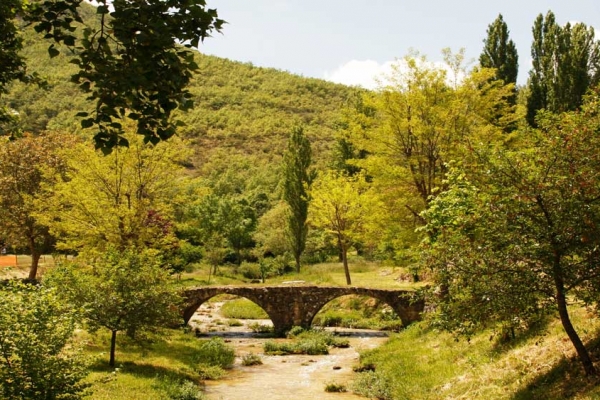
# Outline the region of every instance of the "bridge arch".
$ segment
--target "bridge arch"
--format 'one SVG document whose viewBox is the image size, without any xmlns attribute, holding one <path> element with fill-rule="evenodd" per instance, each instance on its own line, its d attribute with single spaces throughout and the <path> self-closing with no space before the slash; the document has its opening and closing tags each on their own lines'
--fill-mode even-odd
<svg viewBox="0 0 600 400">
<path fill-rule="evenodd" d="M 405 326 L 419 319 L 424 307 L 424 301 L 415 299 L 414 292 L 401 290 L 377 289 L 354 287 L 332 287 L 303 285 L 301 286 L 272 286 L 254 287 L 226 286 L 204 287 L 189 289 L 185 292 L 186 306 L 183 311 L 183 316 L 185 323 L 189 321 L 200 305 L 209 299 L 219 294 L 227 293 L 247 298 L 259 305 L 266 311 L 274 325 L 275 333 L 281 336 L 294 326 L 309 328 L 315 316 L 324 305 L 335 298 L 350 294 L 358 294 L 375 298 L 391 306 Z"/>
<path fill-rule="evenodd" d="M 380 312 L 382 306 L 394 312 L 394 320 L 403 325 L 407 325 L 402 320 L 400 316 L 395 310 L 393 306 L 384 299 L 369 295 L 357 294 L 344 294 L 325 302 L 312 318 L 310 322 L 310 326 L 317 324 L 323 326 L 334 326 L 347 327 L 347 323 L 354 319 L 353 316 L 360 314 L 364 317 L 369 317 L 368 312 L 369 308 L 375 311 L 378 307 Z M 328 316 L 324 313 L 334 313 Z M 371 316 L 375 316 L 374 312 Z"/>
</svg>

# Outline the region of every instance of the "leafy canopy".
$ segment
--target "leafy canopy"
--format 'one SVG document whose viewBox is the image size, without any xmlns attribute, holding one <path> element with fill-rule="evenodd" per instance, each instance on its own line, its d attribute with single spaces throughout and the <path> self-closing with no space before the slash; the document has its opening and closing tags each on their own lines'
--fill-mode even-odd
<svg viewBox="0 0 600 400">
<path fill-rule="evenodd" d="M 136 121 L 137 131 L 148 142 L 155 144 L 174 135 L 178 124 L 171 119 L 172 112 L 177 109 L 188 110 L 192 105 L 191 95 L 186 88 L 197 68 L 191 48 L 196 46 L 213 31 L 220 31 L 224 21 L 218 18 L 216 10 L 207 8 L 205 0 L 146 0 L 142 1 L 122 0 L 98 0 L 96 10 L 96 19 L 89 24 L 85 24 L 82 15 L 85 4 L 80 0 L 51 0 L 28 3 L 20 1 L 4 2 L 0 9 L 0 15 L 4 16 L 0 30 L 8 40 L 0 48 L 0 53 L 6 53 L 9 63 L 0 65 L 0 93 L 6 80 L 24 77 L 25 62 L 15 53 L 23 46 L 16 34 L 14 17 L 18 15 L 26 21 L 33 23 L 36 31 L 52 42 L 47 51 L 52 58 L 60 54 L 60 44 L 71 49 L 71 62 L 79 68 L 70 78 L 95 104 L 92 112 L 82 110 L 78 115 L 84 118 L 81 123 L 83 128 L 95 127 L 98 131 L 94 137 L 96 147 L 108 153 L 116 146 L 129 144 L 124 134 L 123 121 L 127 118 Z"/>
</svg>

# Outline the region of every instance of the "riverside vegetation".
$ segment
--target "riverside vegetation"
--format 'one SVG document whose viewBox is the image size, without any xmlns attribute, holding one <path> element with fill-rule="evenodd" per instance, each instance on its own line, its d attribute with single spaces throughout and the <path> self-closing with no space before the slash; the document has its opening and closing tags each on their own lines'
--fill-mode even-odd
<svg viewBox="0 0 600 400">
<path fill-rule="evenodd" d="M 466 67 L 463 52 L 443 51 L 446 67 L 440 69 L 416 51 L 399 61 L 386 86 L 367 91 L 203 55 L 177 43 L 195 43 L 223 26 L 215 11 L 194 0 L 181 9 L 176 0 L 146 0 L 154 6 L 142 9 L 137 2 L 113 2 L 114 11 L 102 0 L 97 7 L 74 0 L 31 2 L 8 0 L 0 3 L 0 55 L 11 62 L 0 64 L 0 247 L 30 253 L 29 281 L 44 277 L 38 287 L 9 282 L 0 289 L 0 398 L 81 398 L 88 390 L 93 398 L 201 398 L 200 381 L 222 376 L 234 357 L 225 342 L 200 340 L 191 333 L 164 327 L 177 324 L 182 286 L 241 283 L 254 285 L 298 280 L 314 283 L 419 289 L 429 305 L 424 321 L 404 329 L 389 310 L 369 299 L 342 298 L 328 305 L 314 320 L 323 326 L 380 327 L 394 332 L 388 344 L 362 355 L 354 386 L 346 388 L 376 398 L 598 398 L 598 296 L 600 292 L 600 46 L 592 28 L 582 23 L 560 25 L 551 11 L 533 20 L 532 65 L 527 85 L 516 86 L 518 56 L 502 15 L 489 26 L 478 66 Z M 278 352 L 325 351 L 335 340 L 314 331 L 288 348 L 269 347 Z M 244 316 L 261 314 L 240 300 L 231 306 L 231 325 Z M 55 262 L 37 266 L 51 252 Z M 38 39 L 41 31 L 53 44 Z"/>
</svg>

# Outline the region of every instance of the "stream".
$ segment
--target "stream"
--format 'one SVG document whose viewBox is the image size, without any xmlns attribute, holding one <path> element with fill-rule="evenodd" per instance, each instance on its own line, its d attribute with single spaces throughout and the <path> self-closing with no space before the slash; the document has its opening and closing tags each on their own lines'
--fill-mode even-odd
<svg viewBox="0 0 600 400">
<path fill-rule="evenodd" d="M 224 378 L 217 381 L 206 381 L 205 392 L 209 400 L 264 400 L 319 399 L 365 399 L 349 392 L 339 393 L 328 393 L 324 390 L 327 383 L 347 384 L 355 377 L 352 368 L 358 364 L 359 352 L 379 346 L 387 340 L 387 333 L 378 331 L 340 328 L 327 328 L 348 339 L 350 343 L 350 348 L 332 348 L 329 355 L 297 355 L 271 356 L 263 354 L 263 343 L 268 340 L 273 340 L 252 332 L 248 325 L 252 323 L 258 323 L 262 325 L 271 325 L 271 320 L 241 320 L 242 326 L 229 326 L 225 323 L 228 319 L 220 314 L 220 308 L 224 302 L 216 302 L 200 306 L 190 321 L 190 325 L 201 332 L 203 337 L 220 336 L 230 345 L 234 347 L 236 354 L 236 360 L 233 367 Z M 243 356 L 253 352 L 261 356 L 263 364 L 254 366 L 243 366 L 241 362 Z M 282 342 L 288 339 L 275 339 Z"/>
</svg>

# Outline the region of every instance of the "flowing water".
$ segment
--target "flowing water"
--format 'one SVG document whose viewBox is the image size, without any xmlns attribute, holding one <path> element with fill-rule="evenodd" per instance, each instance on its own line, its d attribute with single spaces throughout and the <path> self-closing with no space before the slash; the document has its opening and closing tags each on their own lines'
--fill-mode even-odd
<svg viewBox="0 0 600 400">
<path fill-rule="evenodd" d="M 209 336 L 221 336 L 236 350 L 236 362 L 225 378 L 217 381 L 207 381 L 205 391 L 209 400 L 245 400 L 340 399 L 358 399 L 362 397 L 347 393 L 328 393 L 324 391 L 326 384 L 331 383 L 347 385 L 353 378 L 352 368 L 358 364 L 359 352 L 379 346 L 388 339 L 384 332 L 368 330 L 348 329 L 335 329 L 339 334 L 347 337 L 350 343 L 350 348 L 332 348 L 329 355 L 310 356 L 305 355 L 268 356 L 263 354 L 263 344 L 267 339 L 255 334 L 247 327 L 248 323 L 270 324 L 270 320 L 242 321 L 245 326 L 235 327 L 228 327 L 218 320 L 227 320 L 218 313 L 222 303 L 213 303 L 209 306 L 202 305 L 189 323 Z M 241 362 L 243 356 L 251 353 L 261 355 L 263 365 L 243 366 Z"/>
</svg>

